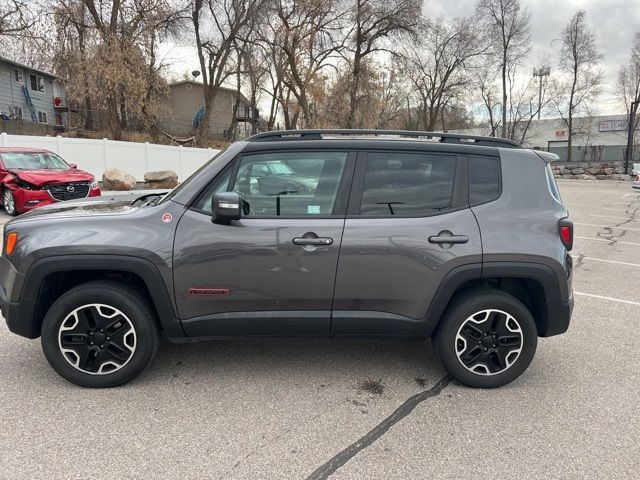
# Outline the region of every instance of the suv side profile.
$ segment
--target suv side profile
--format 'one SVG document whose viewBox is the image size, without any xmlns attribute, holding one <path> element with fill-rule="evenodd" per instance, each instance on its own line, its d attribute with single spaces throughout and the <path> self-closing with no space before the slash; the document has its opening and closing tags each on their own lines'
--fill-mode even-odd
<svg viewBox="0 0 640 480">
<path fill-rule="evenodd" d="M 447 372 L 464 385 L 484 388 L 499 387 L 517 378 L 533 360 L 538 338 L 560 334 L 568 329 L 573 305 L 571 248 L 573 228 L 549 167 L 549 154 L 528 150 L 509 140 L 427 132 L 347 130 L 303 130 L 261 133 L 235 143 L 166 195 L 147 195 L 134 202 L 84 201 L 42 207 L 6 224 L 0 268 L 0 305 L 10 331 L 28 338 L 40 337 L 46 358 L 57 373 L 69 381 L 87 387 L 113 387 L 133 379 L 146 367 L 158 349 L 160 334 L 179 342 L 234 336 L 381 336 L 432 340 L 434 349 Z M 273 174 L 264 165 L 281 165 L 286 174 L 275 168 Z"/>
</svg>

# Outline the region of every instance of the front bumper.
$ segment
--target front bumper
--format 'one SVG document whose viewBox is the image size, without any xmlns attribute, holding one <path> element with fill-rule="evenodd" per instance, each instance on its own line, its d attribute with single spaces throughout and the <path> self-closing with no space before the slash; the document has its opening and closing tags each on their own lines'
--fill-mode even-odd
<svg viewBox="0 0 640 480">
<path fill-rule="evenodd" d="M 16 188 L 13 192 L 16 209 L 17 213 L 23 213 L 38 207 L 59 202 L 50 195 L 48 191 L 44 190 L 29 190 L 21 188 Z M 101 192 L 99 187 L 90 188 L 86 198 L 100 196 Z"/>
<path fill-rule="evenodd" d="M 19 300 L 15 297 L 24 278 L 17 272 L 11 263 L 6 257 L 2 256 L 0 259 L 0 310 L 10 331 L 21 336 L 29 338 L 36 338 L 40 335 L 39 326 L 34 325 L 33 321 L 33 314 L 35 306 L 35 299 L 31 298 L 23 298 Z"/>
</svg>

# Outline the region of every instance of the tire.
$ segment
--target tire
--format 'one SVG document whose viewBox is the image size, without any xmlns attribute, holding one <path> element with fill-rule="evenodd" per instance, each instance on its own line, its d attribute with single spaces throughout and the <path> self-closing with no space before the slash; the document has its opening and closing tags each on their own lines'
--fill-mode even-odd
<svg viewBox="0 0 640 480">
<path fill-rule="evenodd" d="M 447 309 L 432 340 L 436 354 L 449 374 L 463 385 L 479 388 L 496 388 L 512 382 L 524 372 L 531 362 L 535 354 L 538 336 L 535 322 L 528 309 L 518 300 L 505 292 L 494 289 L 478 289 L 467 293 L 455 299 Z"/>
<path fill-rule="evenodd" d="M 13 193 L 9 188 L 5 188 L 2 193 L 2 198 L 5 211 L 9 216 L 17 216 L 18 214 L 17 209 L 15 205 L 15 201 Z"/>
<path fill-rule="evenodd" d="M 71 289 L 54 302 L 45 316 L 41 330 L 41 342 L 45 356 L 52 367 L 59 375 L 71 382 L 84 387 L 104 388 L 122 385 L 138 376 L 155 355 L 159 345 L 159 331 L 153 310 L 145 297 L 132 287 L 115 281 L 92 281 Z"/>
</svg>

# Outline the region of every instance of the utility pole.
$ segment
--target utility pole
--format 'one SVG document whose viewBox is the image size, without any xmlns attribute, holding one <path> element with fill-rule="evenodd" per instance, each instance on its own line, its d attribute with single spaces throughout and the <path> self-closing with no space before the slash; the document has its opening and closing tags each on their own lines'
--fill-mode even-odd
<svg viewBox="0 0 640 480">
<path fill-rule="evenodd" d="M 629 174 L 629 166 L 632 159 L 633 153 L 634 133 L 636 125 L 635 124 L 635 120 L 637 115 L 637 111 L 640 105 L 640 102 L 636 101 L 632 101 L 630 107 L 629 113 L 628 128 L 628 135 L 626 152 L 625 159 L 625 174 Z"/>
<path fill-rule="evenodd" d="M 540 119 L 542 104 L 542 90 L 543 78 L 550 75 L 550 66 L 542 66 L 538 68 L 534 67 L 533 72 L 533 77 L 539 77 L 539 98 L 537 118 L 539 121 Z"/>
</svg>

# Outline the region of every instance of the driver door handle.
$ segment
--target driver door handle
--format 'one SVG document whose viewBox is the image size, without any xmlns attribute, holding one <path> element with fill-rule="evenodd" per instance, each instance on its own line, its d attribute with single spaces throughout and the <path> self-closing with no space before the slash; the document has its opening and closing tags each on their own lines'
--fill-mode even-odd
<svg viewBox="0 0 640 480">
<path fill-rule="evenodd" d="M 461 235 L 440 235 L 436 236 L 430 236 L 427 240 L 431 243 L 438 244 L 458 244 L 467 243 L 469 239 L 467 236 Z"/>
<path fill-rule="evenodd" d="M 294 245 L 309 246 L 325 246 L 333 244 L 333 239 L 329 237 L 319 237 L 315 238 L 311 237 L 298 237 L 293 238 L 292 242 Z"/>
</svg>

